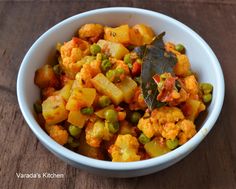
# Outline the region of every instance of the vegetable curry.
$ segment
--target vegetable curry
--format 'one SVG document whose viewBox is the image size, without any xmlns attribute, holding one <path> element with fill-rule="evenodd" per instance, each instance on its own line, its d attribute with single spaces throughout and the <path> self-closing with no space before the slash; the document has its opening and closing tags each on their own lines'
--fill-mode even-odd
<svg viewBox="0 0 236 189">
<path fill-rule="evenodd" d="M 97 159 L 119 162 L 137 161 L 147 159 L 165 154 L 185 143 L 196 134 L 197 129 L 194 123 L 200 112 L 205 110 L 212 97 L 213 86 L 208 83 L 199 83 L 196 74 L 192 71 L 185 47 L 181 44 L 175 44 L 163 41 L 164 33 L 157 35 L 153 32 L 152 28 L 144 24 L 137 24 L 133 26 L 123 25 L 116 27 L 110 27 L 97 24 L 86 24 L 79 28 L 75 37 L 65 43 L 56 45 L 57 53 L 57 64 L 47 64 L 36 70 L 34 81 L 41 91 L 41 98 L 34 104 L 37 120 L 44 130 L 58 143 L 80 154 Z"/>
</svg>

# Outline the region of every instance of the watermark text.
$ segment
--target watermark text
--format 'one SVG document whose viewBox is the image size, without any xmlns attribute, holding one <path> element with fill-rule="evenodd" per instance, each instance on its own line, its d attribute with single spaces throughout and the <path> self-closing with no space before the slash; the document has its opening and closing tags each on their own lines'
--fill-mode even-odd
<svg viewBox="0 0 236 189">
<path fill-rule="evenodd" d="M 42 173 L 24 173 L 18 172 L 20 173 L 16 173 L 16 177 L 20 179 L 37 179 L 41 178 L 48 179 L 61 179 L 65 178 L 65 175 L 61 173 L 50 173 L 46 172 Z"/>
</svg>

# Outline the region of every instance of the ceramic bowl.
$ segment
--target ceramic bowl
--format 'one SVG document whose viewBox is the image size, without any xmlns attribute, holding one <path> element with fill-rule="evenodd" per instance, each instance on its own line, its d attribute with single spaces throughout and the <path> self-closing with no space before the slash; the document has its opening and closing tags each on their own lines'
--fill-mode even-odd
<svg viewBox="0 0 236 189">
<path fill-rule="evenodd" d="M 220 113 L 222 107 L 224 96 L 224 77 L 219 63 L 214 53 L 208 45 L 198 34 L 188 27 L 175 19 L 159 13 L 143 9 L 118 7 L 108 8 L 98 9 L 82 13 L 71 17 L 59 23 L 47 31 L 40 37 L 36 41 L 28 51 L 23 60 L 18 74 L 17 85 L 17 93 L 19 105 L 23 115 L 27 123 L 33 132 L 45 147 L 58 157 L 73 166 L 87 171 L 96 174 L 112 177 L 132 177 L 145 175 L 156 172 L 172 165 L 179 161 L 195 149 L 211 130 L 215 123 Z M 208 82 L 214 85 L 212 102 L 208 108 L 208 112 L 203 122 L 197 126 L 198 130 L 197 134 L 186 143 L 178 148 L 162 156 L 146 160 L 135 162 L 122 163 L 105 161 L 93 159 L 76 153 L 60 145 L 50 138 L 46 133 L 39 125 L 35 119 L 34 115 L 33 104 L 39 97 L 39 90 L 34 83 L 34 77 L 35 71 L 54 55 L 55 51 L 55 44 L 58 42 L 63 42 L 71 39 L 77 29 L 85 23 L 98 23 L 110 26 L 117 26 L 123 24 L 133 25 L 139 23 L 144 23 L 152 27 L 156 34 L 165 31 L 166 33 L 164 40 L 184 44 L 187 50 L 187 54 L 190 60 L 192 69 L 198 74 L 200 82 Z"/>
</svg>

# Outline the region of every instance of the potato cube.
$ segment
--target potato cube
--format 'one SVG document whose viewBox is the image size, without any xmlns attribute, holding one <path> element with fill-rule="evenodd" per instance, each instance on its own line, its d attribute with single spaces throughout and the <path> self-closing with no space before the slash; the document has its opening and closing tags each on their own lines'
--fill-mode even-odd
<svg viewBox="0 0 236 189">
<path fill-rule="evenodd" d="M 83 107 L 90 107 L 93 103 L 95 99 L 96 95 L 96 90 L 93 88 L 74 88 L 70 97 L 69 98 L 68 103 L 66 105 L 66 109 L 71 111 L 75 111 L 79 110 Z"/>
<path fill-rule="evenodd" d="M 41 89 L 49 87 L 58 87 L 59 83 L 57 78 L 53 70 L 52 66 L 48 65 L 44 65 L 44 66 L 40 68 L 35 72 L 35 76 L 34 81 L 37 86 Z"/>
<path fill-rule="evenodd" d="M 85 115 L 83 115 L 80 111 L 80 110 L 76 111 L 70 111 L 68 116 L 68 120 L 67 121 L 72 124 L 81 128 L 83 128 L 84 125 L 87 120 L 88 120 L 89 116 Z"/>
<path fill-rule="evenodd" d="M 114 28 L 109 27 L 105 27 L 104 30 L 105 34 L 104 35 L 104 39 L 112 42 L 123 43 L 123 44 L 128 43 L 129 43 L 130 39 L 129 32 L 129 26 L 127 25 L 121 25 L 121 26 Z"/>
<path fill-rule="evenodd" d="M 177 55 L 177 63 L 174 68 L 174 73 L 179 76 L 184 76 L 188 75 L 188 74 L 190 70 L 190 65 L 188 57 L 185 55 L 184 55 L 180 54 L 182 55 Z"/>
<path fill-rule="evenodd" d="M 153 140 L 145 144 L 144 147 L 146 151 L 151 157 L 155 157 L 160 156 L 170 151 L 165 144 L 163 144 L 160 142 L 159 142 L 157 138 L 154 138 Z"/>
<path fill-rule="evenodd" d="M 104 40 L 99 40 L 97 44 L 101 47 L 102 51 L 106 53 L 107 54 L 108 54 L 117 59 L 122 59 L 125 55 L 125 54 L 129 53 L 129 50 L 122 45 L 122 44 L 114 42 L 112 42 Z"/>
<path fill-rule="evenodd" d="M 54 94 L 62 96 L 67 102 L 69 98 L 71 93 L 71 89 L 73 82 L 74 81 L 70 80 L 64 85 L 64 87 L 58 91 L 54 92 Z"/>
<path fill-rule="evenodd" d="M 45 120 L 48 125 L 56 124 L 67 119 L 68 113 L 68 112 L 65 107 L 66 103 L 64 99 L 59 95 L 54 95 L 56 96 L 51 96 L 46 99 L 42 104 L 42 113 Z"/>
<path fill-rule="evenodd" d="M 205 105 L 201 101 L 193 99 L 188 99 L 182 108 L 182 110 L 187 119 L 188 119 L 194 122 L 194 121 L 201 111 L 205 110 Z"/>
<path fill-rule="evenodd" d="M 134 80 L 127 76 L 123 81 L 115 85 L 123 92 L 124 100 L 126 103 L 130 103 L 130 102 L 134 95 L 135 90 L 137 86 L 137 84 Z"/>
<path fill-rule="evenodd" d="M 130 41 L 129 43 L 136 46 L 139 46 L 143 45 L 143 38 L 140 32 L 136 29 L 131 28 L 129 32 L 130 36 Z"/>
<path fill-rule="evenodd" d="M 111 106 L 108 106 L 95 112 L 96 113 L 94 114 L 100 118 L 105 119 L 105 112 L 109 109 L 114 109 L 114 105 L 109 105 Z"/>
<path fill-rule="evenodd" d="M 114 84 L 110 81 L 101 73 L 98 73 L 91 81 L 95 88 L 101 93 L 107 96 L 117 105 L 123 100 L 123 92 Z"/>
<path fill-rule="evenodd" d="M 138 30 L 141 35 L 142 35 L 143 41 L 143 45 L 146 44 L 151 44 L 151 42 L 152 42 L 155 35 L 154 34 L 154 33 L 150 27 L 143 24 L 138 24 L 134 26 L 133 27 L 134 30 Z"/>
</svg>

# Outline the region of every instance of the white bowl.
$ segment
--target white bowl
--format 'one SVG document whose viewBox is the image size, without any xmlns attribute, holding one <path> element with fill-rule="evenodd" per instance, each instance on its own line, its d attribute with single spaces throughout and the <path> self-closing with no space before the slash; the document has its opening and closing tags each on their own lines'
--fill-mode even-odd
<svg viewBox="0 0 236 189">
<path fill-rule="evenodd" d="M 58 157 L 68 163 L 74 166 L 93 173 L 113 177 L 131 177 L 145 175 L 161 170 L 179 161 L 191 152 L 205 137 L 212 128 L 216 121 L 220 113 L 223 104 L 224 96 L 224 80 L 222 71 L 219 63 L 214 53 L 204 40 L 195 32 L 185 25 L 174 19 L 159 13 L 141 9 L 118 7 L 116 8 L 107 8 L 94 10 L 73 16 L 61 22 L 50 29 L 46 32 L 34 43 L 25 56 L 22 63 L 18 74 L 17 85 L 17 93 L 19 105 L 26 122 L 43 145 Z M 208 82 L 214 85 L 213 98 L 208 110 L 208 114 L 202 124 L 198 126 L 199 130 L 195 136 L 186 143 L 173 151 L 159 157 L 136 162 L 122 163 L 105 161 L 89 158 L 71 151 L 60 145 L 50 138 L 46 133 L 38 124 L 34 117 L 33 103 L 39 98 L 39 89 L 34 84 L 34 74 L 36 69 L 42 66 L 55 51 L 55 43 L 69 40 L 74 34 L 77 29 L 85 23 L 99 23 L 111 26 L 117 26 L 121 24 L 126 24 L 133 25 L 139 23 L 144 23 L 151 26 L 156 33 L 166 32 L 164 39 L 166 41 L 171 41 L 175 43 L 182 43 L 186 47 L 188 56 L 190 60 L 192 69 L 197 72 L 201 82 Z"/>
</svg>

